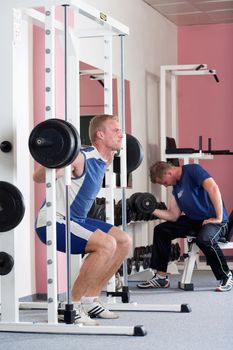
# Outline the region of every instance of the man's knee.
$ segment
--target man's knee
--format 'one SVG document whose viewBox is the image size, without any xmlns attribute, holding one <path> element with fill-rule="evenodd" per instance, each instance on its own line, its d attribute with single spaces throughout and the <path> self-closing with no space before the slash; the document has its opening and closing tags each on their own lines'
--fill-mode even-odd
<svg viewBox="0 0 233 350">
<path fill-rule="evenodd" d="M 213 244 L 212 240 L 208 237 L 200 235 L 196 238 L 196 243 L 199 248 L 208 247 L 212 246 Z"/>
<path fill-rule="evenodd" d="M 90 253 L 94 252 L 112 257 L 115 252 L 117 248 L 117 243 L 115 238 L 99 230 L 97 230 L 91 237 L 87 244 L 86 249 L 86 253 Z"/>
<path fill-rule="evenodd" d="M 116 242 L 117 242 L 117 246 L 119 249 L 123 249 L 128 251 L 131 248 L 132 244 L 132 240 L 128 233 L 123 231 L 116 227 L 114 227 L 109 231 L 109 235 L 115 238 Z"/>
<path fill-rule="evenodd" d="M 117 243 L 114 237 L 107 235 L 106 236 L 103 242 L 103 246 L 102 248 L 105 253 L 110 255 L 111 258 L 115 252 L 117 248 Z"/>
<path fill-rule="evenodd" d="M 163 238 L 165 235 L 165 233 L 163 229 L 163 223 L 159 224 L 154 227 L 154 240 L 156 240 L 156 238 L 161 237 Z"/>
<path fill-rule="evenodd" d="M 120 248 L 122 248 L 128 253 L 132 245 L 132 238 L 125 232 L 123 232 L 123 238 L 120 245 Z"/>
</svg>

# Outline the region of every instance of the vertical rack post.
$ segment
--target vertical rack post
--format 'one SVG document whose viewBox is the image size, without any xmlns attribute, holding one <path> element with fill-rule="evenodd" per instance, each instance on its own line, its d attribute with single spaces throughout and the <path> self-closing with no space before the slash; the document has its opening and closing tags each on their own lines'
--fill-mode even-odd
<svg viewBox="0 0 233 350">
<path fill-rule="evenodd" d="M 104 113 L 107 114 L 112 115 L 113 111 L 112 104 L 112 37 L 109 35 L 105 35 L 104 38 Z M 115 184 L 114 181 L 113 166 L 111 165 L 107 170 L 105 175 L 106 193 L 106 221 L 114 225 L 114 188 Z"/>
<path fill-rule="evenodd" d="M 122 227 L 123 231 L 127 231 L 126 205 L 126 198 L 127 176 L 127 170 L 126 147 L 126 143 L 125 120 L 125 94 L 124 71 L 124 40 L 125 36 L 124 35 L 120 35 L 120 40 L 121 48 L 120 52 L 121 56 L 120 60 L 121 62 L 120 83 L 121 97 L 120 95 L 121 102 L 120 117 L 121 121 L 121 125 L 123 137 L 122 145 L 121 162 L 121 177 L 122 197 Z M 123 260 L 123 284 L 126 288 L 128 285 L 127 260 Z"/>
<path fill-rule="evenodd" d="M 104 43 L 104 113 L 107 114 L 112 115 L 113 111 L 112 104 L 112 35 L 106 35 L 103 37 Z M 105 177 L 106 195 L 106 221 L 109 223 L 114 224 L 114 197 L 115 177 L 113 171 L 113 165 L 110 165 L 106 171 Z M 110 293 L 115 291 L 115 278 L 114 276 L 108 281 L 107 289 Z"/>
<path fill-rule="evenodd" d="M 165 155 L 164 157 L 166 145 L 166 71 L 165 67 L 161 66 L 160 71 L 160 159 L 161 161 L 165 161 Z M 166 196 L 167 198 L 166 192 L 166 188 L 163 187 L 165 186 L 161 186 L 161 201 L 166 202 Z"/>
<path fill-rule="evenodd" d="M 176 75 L 172 74 L 171 77 L 171 134 L 173 138 L 178 139 L 178 135 L 177 120 L 177 90 L 176 79 Z"/>
<path fill-rule="evenodd" d="M 70 227 L 70 210 L 69 193 L 69 189 L 71 182 L 71 166 L 65 166 L 65 184 L 66 188 L 65 192 L 66 200 L 66 249 L 67 271 L 67 302 L 69 306 L 72 303 L 71 298 L 71 250 Z M 64 111 L 65 121 L 68 121 L 68 113 L 67 90 L 67 82 L 68 78 L 67 69 L 67 27 L 68 27 L 67 20 L 67 7 L 70 5 L 62 5 L 64 9 Z"/>
<path fill-rule="evenodd" d="M 46 169 L 46 210 L 47 220 L 46 224 L 47 238 L 47 288 L 48 312 L 48 323 L 57 323 L 57 264 L 56 241 L 56 191 L 55 189 L 56 173 L 55 169 Z M 45 119 L 54 118 L 55 114 L 55 28 L 54 24 L 55 18 L 55 7 L 46 8 L 45 9 Z"/>
</svg>

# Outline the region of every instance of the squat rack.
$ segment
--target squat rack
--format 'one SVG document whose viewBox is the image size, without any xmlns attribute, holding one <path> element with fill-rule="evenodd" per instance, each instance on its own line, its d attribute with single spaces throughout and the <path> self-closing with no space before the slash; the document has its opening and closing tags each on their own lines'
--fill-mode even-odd
<svg viewBox="0 0 233 350">
<path fill-rule="evenodd" d="M 77 68 L 77 62 L 79 62 L 77 42 L 78 38 L 91 37 L 104 37 L 104 63 L 105 75 L 104 79 L 105 85 L 104 93 L 105 105 L 105 113 L 112 114 L 112 35 L 119 35 L 124 36 L 129 34 L 129 29 L 125 26 L 107 15 L 78 0 L 67 0 L 66 2 L 53 0 L 23 0 L 20 4 L 22 8 L 18 8 L 18 1 L 13 0 L 4 5 L 4 9 L 1 13 L 2 24 L 7 23 L 7 29 L 11 26 L 10 37 L 10 45 L 12 42 L 14 33 L 17 41 L 17 34 L 24 43 L 27 39 L 21 30 L 25 21 L 31 20 L 45 28 L 45 113 L 46 119 L 55 118 L 55 110 L 54 77 L 55 59 L 54 48 L 55 30 L 63 31 L 62 23 L 55 19 L 55 5 L 62 5 L 69 6 L 77 16 L 83 16 L 100 26 L 101 31 L 89 30 L 84 34 L 80 32 L 77 39 L 77 34 L 69 28 L 69 40 L 72 44 L 72 52 L 69 51 L 68 61 L 69 69 Z M 129 327 L 123 326 L 82 326 L 66 324 L 57 324 L 57 272 L 56 249 L 56 207 L 55 184 L 55 169 L 47 169 L 46 175 L 47 233 L 47 265 L 48 323 L 19 322 L 19 299 L 18 291 L 15 287 L 16 274 L 14 267 L 10 275 L 6 279 L 2 278 L 1 289 L 1 314 L 0 331 L 19 332 L 54 333 L 83 334 L 115 334 L 144 336 L 146 333 L 142 326 L 133 326 Z M 79 107 L 75 102 L 79 94 L 77 74 L 68 88 L 69 102 L 68 100 L 70 122 L 77 125 L 79 118 Z M 16 251 L 20 249 L 19 241 L 13 231 L 13 235 L 7 234 L 6 243 L 15 261 L 15 267 L 19 263 Z M 13 60 L 13 50 L 7 42 L 7 50 L 4 50 L 5 57 Z M 109 210 L 109 220 L 113 220 L 113 200 Z M 11 133 L 13 128 L 13 112 L 8 122 Z M 34 9 L 45 5 L 45 14 Z M 7 97 L 12 98 L 13 91 L 9 88 Z M 1 91 L 6 82 L 2 81 Z M 14 91 L 14 79 L 11 86 Z M 20 23 L 16 21 L 20 18 Z"/>
<path fill-rule="evenodd" d="M 71 83 L 68 87 L 68 95 L 69 121 L 77 125 L 79 118 L 79 103 L 78 99 L 79 83 L 77 78 L 71 78 L 69 72 L 77 69 L 76 65 L 79 60 L 78 39 L 84 38 L 104 37 L 104 112 L 112 115 L 112 37 L 116 35 L 121 37 L 121 63 L 123 67 L 124 45 L 124 36 L 129 34 L 128 28 L 99 11 L 78 0 L 69 0 L 65 4 L 61 1 L 25 0 L 21 2 L 24 10 L 18 9 L 18 2 L 13 0 L 3 5 L 6 12 L 2 12 L 12 26 L 16 21 L 12 14 L 13 9 L 17 8 L 17 15 L 23 16 L 24 21 L 29 19 L 45 28 L 46 35 L 45 44 L 45 65 L 46 96 L 45 113 L 46 119 L 55 117 L 54 92 L 54 44 L 55 30 L 63 31 L 62 23 L 56 20 L 54 16 L 55 5 L 66 5 L 73 9 L 77 16 L 84 16 L 101 26 L 101 30 L 88 30 L 78 32 L 78 38 L 76 31 L 69 28 L 69 51 L 68 62 L 69 70 L 68 75 Z M 125 327 L 80 327 L 76 325 L 58 325 L 57 320 L 56 251 L 55 215 L 56 211 L 55 204 L 55 170 L 46 170 L 46 197 L 49 204 L 47 213 L 48 239 L 47 249 L 48 297 L 48 323 L 44 324 L 18 322 L 19 316 L 17 291 L 12 284 L 12 280 L 4 280 L 2 284 L 2 321 L 0 325 L 0 331 L 24 332 L 90 334 L 111 334 L 142 335 L 146 334 L 141 326 Z M 138 305 L 133 303 L 112 307 L 113 310 L 132 311 L 164 311 L 189 312 L 186 305 Z M 123 199 L 125 195 L 124 190 L 126 186 L 126 154 L 125 149 L 126 139 L 124 129 L 124 90 L 122 86 L 120 117 L 124 136 L 121 166 L 121 184 L 123 188 Z M 108 188 L 108 196 L 109 200 L 106 204 L 106 214 L 108 222 L 113 222 L 113 190 L 114 186 L 111 168 L 106 175 L 106 184 Z M 12 255 L 17 263 L 17 257 L 15 253 L 19 247 L 16 243 L 15 238 L 6 240 L 13 250 Z M 30 8 L 46 5 L 45 14 Z M 124 72 L 122 67 L 121 73 L 122 85 L 124 87 Z M 12 275 L 16 280 L 16 275 L 13 268 Z M 126 211 L 123 204 L 123 211 Z"/>
</svg>

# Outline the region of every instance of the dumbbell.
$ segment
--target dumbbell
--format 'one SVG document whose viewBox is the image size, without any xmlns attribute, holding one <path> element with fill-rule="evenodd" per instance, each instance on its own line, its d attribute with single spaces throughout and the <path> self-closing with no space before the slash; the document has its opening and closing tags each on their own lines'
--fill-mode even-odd
<svg viewBox="0 0 233 350">
<path fill-rule="evenodd" d="M 174 244 L 172 242 L 171 246 L 171 250 L 170 259 L 171 261 L 175 261 L 179 259 L 180 255 L 180 247 L 178 242 Z"/>
<path fill-rule="evenodd" d="M 99 205 L 104 204 L 104 206 L 106 202 L 106 198 L 104 197 L 98 198 L 97 196 L 96 201 L 96 203 Z"/>
<path fill-rule="evenodd" d="M 116 227 L 122 225 L 122 200 L 120 200 L 115 207 L 114 223 Z M 130 200 L 126 199 L 126 222 L 128 223 L 132 221 L 133 219 L 133 213 L 130 206 L 129 201 Z"/>
<path fill-rule="evenodd" d="M 149 219 L 150 213 L 151 215 L 156 208 L 157 206 L 157 201 L 155 197 L 152 194 L 148 193 L 134 193 L 129 199 L 130 205 L 133 211 L 137 214 L 136 216 L 137 220 L 142 220 Z"/>
<path fill-rule="evenodd" d="M 135 268 L 135 269 L 138 273 L 140 270 L 140 266 L 142 266 L 144 270 L 150 267 L 151 258 L 152 257 L 144 255 L 146 256 L 141 256 L 138 258 L 133 260 L 133 264 Z"/>
<path fill-rule="evenodd" d="M 96 200 L 95 200 L 92 205 L 87 215 L 89 218 L 94 218 L 95 211 L 97 203 L 96 204 Z"/>
<path fill-rule="evenodd" d="M 174 245 L 174 260 L 178 260 L 180 258 L 180 254 L 181 250 L 178 242 L 177 241 Z"/>
<path fill-rule="evenodd" d="M 150 266 L 151 261 L 151 257 L 144 257 L 142 261 L 142 265 L 144 270 L 149 268 Z"/>
<path fill-rule="evenodd" d="M 96 219 L 103 221 L 107 220 L 106 219 L 106 214 L 105 203 L 103 201 L 99 201 L 99 203 L 103 203 L 102 204 L 98 204 L 98 200 L 97 198 L 93 203 L 93 204 L 88 214 L 88 217 Z"/>
<path fill-rule="evenodd" d="M 94 219 L 95 218 L 102 221 L 106 221 L 106 213 L 105 204 L 101 204 L 99 205 L 97 204 L 94 215 Z"/>
<path fill-rule="evenodd" d="M 145 214 L 151 214 L 156 208 L 157 203 L 156 199 L 152 194 L 148 193 L 142 193 L 141 195 L 137 196 L 137 198 L 135 200 L 135 204 L 137 211 L 142 213 Z"/>
<path fill-rule="evenodd" d="M 142 246 L 138 247 L 135 247 L 134 252 L 134 256 L 133 254 L 134 259 L 139 259 L 140 256 L 146 254 L 146 247 Z"/>
<path fill-rule="evenodd" d="M 132 272 L 133 263 L 133 259 L 129 258 L 127 258 L 127 273 L 129 276 Z M 119 276 L 123 276 L 123 263 L 118 270 L 118 273 L 121 275 Z"/>
<path fill-rule="evenodd" d="M 135 202 L 137 197 L 142 194 L 141 192 L 137 192 L 133 194 L 132 194 L 129 199 L 129 204 L 133 213 L 134 217 L 134 221 L 139 221 L 143 220 L 143 213 L 137 211 L 137 206 L 136 208 Z"/>
</svg>

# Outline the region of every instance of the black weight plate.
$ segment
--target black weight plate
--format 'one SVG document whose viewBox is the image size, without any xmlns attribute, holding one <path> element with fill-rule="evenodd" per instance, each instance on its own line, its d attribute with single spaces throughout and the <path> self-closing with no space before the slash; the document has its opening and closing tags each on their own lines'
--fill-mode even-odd
<svg viewBox="0 0 233 350">
<path fill-rule="evenodd" d="M 67 161 L 66 165 L 70 164 L 74 161 L 78 154 L 80 150 L 81 146 L 81 139 L 79 134 L 77 130 L 74 125 L 64 120 L 59 120 L 69 127 L 72 134 L 73 134 L 74 140 L 74 146 L 72 150 L 71 151 L 70 157 Z"/>
<path fill-rule="evenodd" d="M 139 272 L 140 268 L 140 261 L 139 260 L 135 260 L 134 265 L 137 272 Z"/>
<path fill-rule="evenodd" d="M 103 204 L 99 205 L 96 205 L 96 207 L 94 215 L 95 215 L 94 217 L 99 220 L 104 221 L 105 221 L 106 217 L 106 214 L 105 205 Z"/>
<path fill-rule="evenodd" d="M 137 197 L 135 201 L 135 205 L 137 209 L 137 211 L 141 212 L 144 214 L 149 214 L 153 212 L 156 208 L 157 201 L 153 195 L 149 193 L 143 193 Z"/>
<path fill-rule="evenodd" d="M 179 259 L 181 250 L 178 241 L 176 244 L 175 242 L 174 249 L 174 260 L 178 260 Z"/>
<path fill-rule="evenodd" d="M 127 259 L 127 274 L 130 275 L 132 271 L 132 259 L 128 258 Z"/>
<path fill-rule="evenodd" d="M 89 218 L 94 218 L 94 216 L 96 208 L 96 200 L 95 200 L 92 205 L 87 215 Z"/>
<path fill-rule="evenodd" d="M 141 192 L 137 192 L 133 194 L 132 194 L 129 199 L 129 202 L 131 207 L 134 212 L 138 211 L 137 210 L 136 206 L 135 205 L 135 201 L 138 196 L 142 194 Z"/>
<path fill-rule="evenodd" d="M 9 231 L 17 226 L 21 221 L 24 215 L 25 211 L 24 199 L 20 191 L 13 185 L 7 182 L 0 181 L 0 232 Z"/>
<path fill-rule="evenodd" d="M 127 133 L 126 138 L 126 147 L 127 167 L 127 173 L 130 173 L 137 169 L 140 165 L 143 159 L 143 150 L 141 145 L 137 139 L 133 136 Z M 116 173 L 120 173 L 120 157 L 115 156 L 117 157 L 114 157 L 113 166 L 113 171 Z"/>
<path fill-rule="evenodd" d="M 144 258 L 142 264 L 144 270 L 148 268 L 149 268 L 150 264 L 150 259 L 148 258 Z"/>
<path fill-rule="evenodd" d="M 140 253 L 139 247 L 135 247 L 134 250 L 134 259 L 137 260 L 139 259 Z"/>
<path fill-rule="evenodd" d="M 74 127 L 70 128 L 70 123 L 66 122 L 63 120 L 54 118 L 44 121 L 36 126 L 32 131 L 29 138 L 29 149 L 32 156 L 37 162 L 44 166 L 48 168 L 60 168 L 70 164 L 74 159 L 76 155 L 77 147 L 77 141 L 75 136 L 74 138 Z"/>
<path fill-rule="evenodd" d="M 123 263 L 118 270 L 118 272 L 122 278 L 123 274 Z"/>
<path fill-rule="evenodd" d="M 14 265 L 14 261 L 12 256 L 5 252 L 0 252 L 0 274 L 1 276 L 6 275 L 11 271 Z"/>
</svg>

